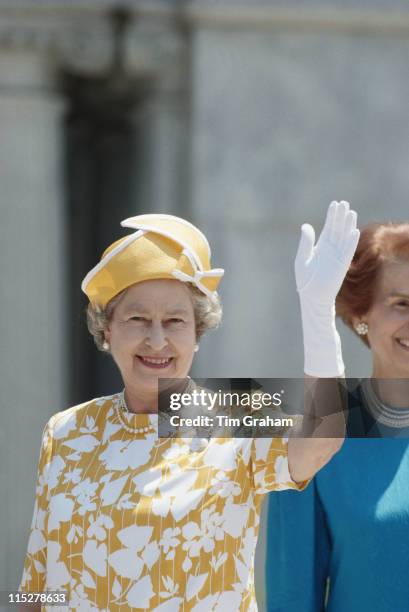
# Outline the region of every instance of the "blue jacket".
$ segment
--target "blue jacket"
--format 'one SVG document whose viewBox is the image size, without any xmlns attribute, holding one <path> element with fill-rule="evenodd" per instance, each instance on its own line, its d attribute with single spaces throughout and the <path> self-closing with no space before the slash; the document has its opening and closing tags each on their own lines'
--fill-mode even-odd
<svg viewBox="0 0 409 612">
<path fill-rule="evenodd" d="M 363 408 L 359 394 L 355 395 L 348 426 L 350 436 L 360 436 L 359 428 L 364 428 L 368 438 L 347 438 L 342 448 L 318 474 L 303 492 L 289 491 L 276 492 L 269 495 L 266 575 L 268 612 L 409 612 L 409 431 L 380 427 Z M 376 436 L 398 434 L 400 438 L 381 438 Z"/>
</svg>

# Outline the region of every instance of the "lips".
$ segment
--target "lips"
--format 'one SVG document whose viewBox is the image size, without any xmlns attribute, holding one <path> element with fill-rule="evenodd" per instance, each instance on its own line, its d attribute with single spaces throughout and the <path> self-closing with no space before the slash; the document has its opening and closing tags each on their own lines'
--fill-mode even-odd
<svg viewBox="0 0 409 612">
<path fill-rule="evenodd" d="M 137 355 L 136 358 L 146 367 L 157 369 L 164 369 L 168 367 L 174 359 L 173 357 L 161 358 L 156 358 L 144 356 Z"/>
</svg>

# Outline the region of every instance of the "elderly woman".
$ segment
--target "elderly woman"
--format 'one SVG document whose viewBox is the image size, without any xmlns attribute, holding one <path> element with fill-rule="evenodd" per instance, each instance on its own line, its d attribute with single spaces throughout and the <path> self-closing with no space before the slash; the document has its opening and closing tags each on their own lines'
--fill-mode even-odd
<svg viewBox="0 0 409 612">
<path fill-rule="evenodd" d="M 158 437 L 158 378 L 185 380 L 189 372 L 199 339 L 206 330 L 218 326 L 222 314 L 217 289 L 224 270 L 211 268 L 209 245 L 204 235 L 188 221 L 169 215 L 153 214 L 134 217 L 121 224 L 136 231 L 110 245 L 95 268 L 85 277 L 82 287 L 89 299 L 88 322 L 98 348 L 110 352 L 122 375 L 125 390 L 110 396 L 98 398 L 54 415 L 45 427 L 39 464 L 36 501 L 21 587 L 21 591 L 67 590 L 70 609 L 91 611 L 140 609 L 162 611 L 256 610 L 253 576 L 253 563 L 263 493 L 286 488 L 303 489 L 311 477 L 339 449 L 343 439 L 228 439 L 171 439 Z M 297 282 L 301 297 L 305 339 L 306 373 L 312 376 L 342 376 L 343 368 L 339 339 L 333 324 L 333 302 L 357 244 L 356 216 L 345 202 L 331 204 L 322 234 L 315 248 L 313 227 L 305 225 L 297 257 Z"/>
<path fill-rule="evenodd" d="M 363 230 L 354 259 L 337 298 L 337 312 L 370 350 L 372 358 L 372 378 L 363 380 L 350 398 L 349 436 L 342 449 L 324 469 L 320 471 L 305 492 L 295 497 L 288 491 L 269 498 L 267 564 L 268 612 L 384 612 L 409 610 L 409 582 L 407 578 L 409 563 L 409 307 L 409 224 L 372 224 Z"/>
</svg>

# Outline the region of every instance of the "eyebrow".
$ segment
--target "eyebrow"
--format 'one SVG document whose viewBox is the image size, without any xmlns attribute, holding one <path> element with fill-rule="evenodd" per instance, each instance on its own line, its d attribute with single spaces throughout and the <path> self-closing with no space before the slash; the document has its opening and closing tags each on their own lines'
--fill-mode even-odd
<svg viewBox="0 0 409 612">
<path fill-rule="evenodd" d="M 399 297 L 407 299 L 409 299 L 409 294 L 404 293 L 404 292 L 397 291 L 393 291 L 388 294 L 388 297 Z"/>
<path fill-rule="evenodd" d="M 147 313 L 147 310 L 141 305 L 137 303 L 130 303 L 125 309 L 125 313 L 127 313 L 133 311 L 137 311 L 141 313 Z"/>
<path fill-rule="evenodd" d="M 136 311 L 142 314 L 148 314 L 149 312 L 145 307 L 138 303 L 134 303 L 127 306 L 125 310 L 125 314 Z M 183 306 L 177 306 L 173 309 L 166 310 L 167 315 L 189 315 L 188 311 Z"/>
<path fill-rule="evenodd" d="M 168 314 L 173 315 L 187 315 L 189 314 L 187 310 L 183 307 L 176 307 L 175 309 L 167 311 Z"/>
</svg>

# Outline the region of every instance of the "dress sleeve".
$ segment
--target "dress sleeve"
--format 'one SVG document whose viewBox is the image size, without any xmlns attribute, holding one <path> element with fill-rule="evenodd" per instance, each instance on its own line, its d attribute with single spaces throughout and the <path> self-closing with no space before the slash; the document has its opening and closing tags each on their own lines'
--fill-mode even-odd
<svg viewBox="0 0 409 612">
<path fill-rule="evenodd" d="M 251 442 L 251 448 L 250 463 L 254 488 L 257 494 L 263 494 L 272 491 L 278 491 L 288 489 L 304 490 L 310 481 L 295 482 L 291 477 L 288 464 L 288 438 L 274 437 L 276 438 L 254 438 Z"/>
<path fill-rule="evenodd" d="M 287 491 L 269 496 L 268 512 L 266 564 L 267 606 L 268 612 L 323 612 L 325 608 L 325 596 L 329 565 L 331 543 L 326 519 L 314 479 L 310 486 L 301 493 Z"/>
<path fill-rule="evenodd" d="M 48 512 L 48 474 L 52 453 L 53 440 L 52 431 L 53 416 L 48 422 L 43 430 L 41 447 L 37 473 L 36 492 L 34 508 L 27 547 L 27 551 L 24 563 L 24 568 L 19 590 L 26 592 L 36 592 L 44 590 L 47 546 L 46 535 L 46 519 Z"/>
</svg>

